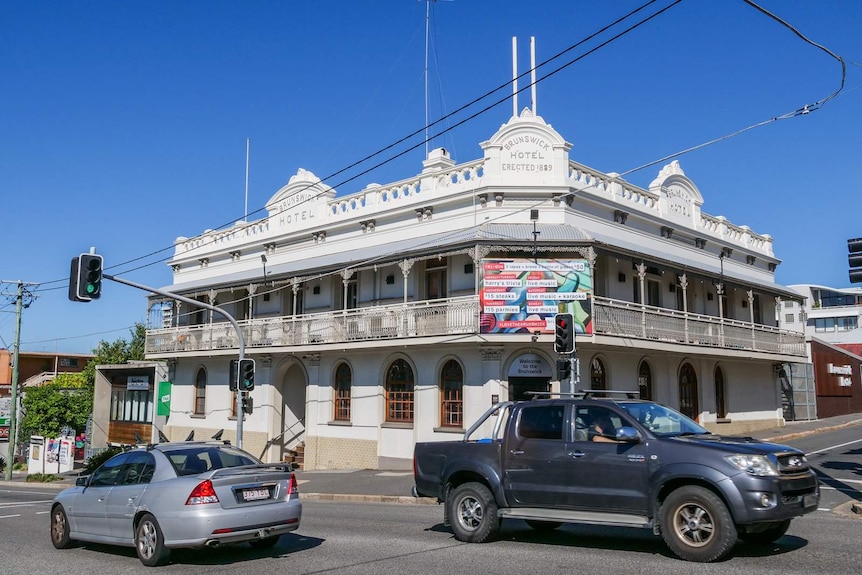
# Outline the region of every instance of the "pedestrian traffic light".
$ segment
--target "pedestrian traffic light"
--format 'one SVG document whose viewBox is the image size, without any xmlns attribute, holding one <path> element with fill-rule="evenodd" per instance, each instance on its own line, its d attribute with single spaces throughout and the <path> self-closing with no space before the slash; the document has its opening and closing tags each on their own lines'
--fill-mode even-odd
<svg viewBox="0 0 862 575">
<path fill-rule="evenodd" d="M 556 353 L 567 354 L 574 352 L 574 323 L 572 314 L 556 314 L 555 319 L 555 332 L 554 349 Z"/>
<path fill-rule="evenodd" d="M 229 386 L 230 391 L 237 391 L 238 387 L 239 361 L 235 359 L 230 361 L 230 365 Z"/>
<path fill-rule="evenodd" d="M 849 278 L 851 283 L 862 283 L 862 238 L 847 239 L 848 248 Z"/>
<path fill-rule="evenodd" d="M 240 391 L 250 391 L 254 388 L 255 362 L 253 359 L 244 359 L 239 361 L 239 374 L 238 385 Z"/>
<path fill-rule="evenodd" d="M 253 410 L 253 398 L 247 393 L 242 393 L 242 409 L 243 413 L 247 414 L 251 414 Z"/>
<path fill-rule="evenodd" d="M 560 381 L 568 380 L 571 376 L 571 363 L 569 359 L 558 359 L 556 363 L 557 371 L 557 379 Z"/>
<path fill-rule="evenodd" d="M 78 258 L 78 272 L 76 288 L 76 296 L 79 301 L 88 301 L 99 298 L 101 294 L 102 277 L 103 269 L 103 256 L 95 254 L 81 254 Z"/>
</svg>

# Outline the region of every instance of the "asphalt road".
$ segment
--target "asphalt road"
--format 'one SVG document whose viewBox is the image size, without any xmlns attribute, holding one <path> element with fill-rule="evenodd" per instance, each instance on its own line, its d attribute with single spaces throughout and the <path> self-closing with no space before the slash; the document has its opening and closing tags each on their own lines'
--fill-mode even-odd
<svg viewBox="0 0 862 575">
<path fill-rule="evenodd" d="M 805 451 L 810 464 L 814 467 L 820 478 L 821 484 L 821 509 L 836 509 L 843 505 L 845 507 L 853 500 L 862 502 L 862 426 L 854 426 L 822 433 L 817 433 L 785 442 Z"/>
<path fill-rule="evenodd" d="M 754 546 L 739 542 L 731 559 L 715 564 L 690 564 L 674 558 L 659 538 L 644 530 L 566 526 L 550 534 L 538 534 L 521 521 L 506 521 L 499 541 L 478 545 L 456 542 L 448 529 L 442 526 L 442 509 L 437 505 L 371 504 L 305 500 L 302 524 L 297 533 L 282 537 L 278 546 L 270 550 L 254 550 L 245 545 L 200 551 L 185 550 L 174 552 L 172 563 L 157 572 L 189 574 L 252 573 L 263 575 L 312 575 L 325 574 L 366 575 L 460 572 L 478 574 L 572 573 L 614 575 L 656 573 L 663 575 L 709 573 L 725 575 L 800 574 L 842 575 L 859 572 L 859 559 L 862 555 L 862 517 L 848 512 L 848 504 L 862 492 L 862 476 L 860 426 L 787 441 L 806 450 L 823 481 L 823 499 L 819 510 L 794 521 L 787 535 L 771 546 Z M 132 549 L 90 545 L 62 551 L 54 550 L 48 538 L 49 506 L 55 490 L 32 487 L 4 488 L 0 483 L 0 573 L 11 575 L 36 574 L 90 575 L 104 573 L 154 573 L 139 562 Z"/>
</svg>

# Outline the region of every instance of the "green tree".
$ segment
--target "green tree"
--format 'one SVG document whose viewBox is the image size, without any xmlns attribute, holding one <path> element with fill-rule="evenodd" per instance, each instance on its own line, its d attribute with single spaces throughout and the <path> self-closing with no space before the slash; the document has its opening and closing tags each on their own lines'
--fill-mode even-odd
<svg viewBox="0 0 862 575">
<path fill-rule="evenodd" d="M 124 364 L 130 360 L 145 360 L 146 327 L 143 323 L 137 322 L 130 331 L 131 341 L 119 338 L 113 342 L 100 341 L 97 348 L 93 350 L 94 356 L 88 363 L 82 373 L 85 374 L 87 383 L 91 390 L 94 389 L 96 365 L 117 365 Z"/>
<path fill-rule="evenodd" d="M 119 338 L 113 342 L 100 341 L 97 348 L 93 350 L 94 356 L 80 373 L 68 374 L 58 374 L 53 382 L 39 386 L 28 387 L 22 397 L 22 406 L 23 416 L 19 440 L 26 442 L 30 435 L 42 435 L 48 437 L 57 437 L 63 427 L 68 426 L 79 432 L 84 431 L 87 419 L 92 412 L 96 365 L 123 364 L 130 360 L 144 360 L 146 326 L 138 321 L 130 331 L 131 341 Z"/>
<path fill-rule="evenodd" d="M 92 392 L 87 386 L 84 377 L 80 372 L 73 374 L 58 374 L 54 381 L 43 385 L 28 388 L 22 399 L 22 431 L 19 437 L 23 440 L 32 435 L 39 435 L 56 438 L 64 427 L 68 426 L 75 430 L 83 430 L 92 408 Z"/>
</svg>

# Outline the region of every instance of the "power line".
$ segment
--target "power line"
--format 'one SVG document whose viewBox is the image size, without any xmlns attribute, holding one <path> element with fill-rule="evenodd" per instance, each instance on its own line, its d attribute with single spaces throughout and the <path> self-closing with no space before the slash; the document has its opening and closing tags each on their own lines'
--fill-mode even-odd
<svg viewBox="0 0 862 575">
<path fill-rule="evenodd" d="M 536 70 L 543 67 L 621 23 L 658 1 L 648 0 L 647 2 L 537 65 Z M 427 128 L 423 126 L 398 140 L 309 185 L 305 189 L 328 181 L 392 149 L 421 134 Z M 633 30 L 681 2 L 683 0 L 675 0 L 668 6 L 649 16 L 597 47 L 574 59 L 540 79 L 536 83 L 542 81 Z M 511 79 L 501 84 L 450 113 L 430 123 L 427 127 L 435 126 L 468 109 L 510 85 Z M 420 147 L 425 143 L 424 139 L 417 144 L 347 179 L 340 181 L 335 187 L 348 183 Z M 510 98 L 508 93 L 504 98 L 498 100 L 462 121 L 428 138 L 432 140 L 477 117 Z M 105 268 L 108 270 L 113 269 L 153 257 L 174 248 L 172 245 L 126 261 Z M 166 261 L 168 257 L 122 272 L 127 273 Z M 236 218 L 213 229 L 221 229 L 234 224 Z M 48 284 L 66 282 L 67 277 L 43 283 Z M 264 211 L 265 206 L 246 215 L 254 215 Z M 528 70 L 516 78 L 520 80 L 532 72 Z M 532 84 L 523 87 L 519 92 L 532 88 Z M 48 288 L 44 291 L 64 288 L 63 285 L 55 288 Z M 320 195 L 308 198 L 304 201 L 312 201 Z"/>
</svg>

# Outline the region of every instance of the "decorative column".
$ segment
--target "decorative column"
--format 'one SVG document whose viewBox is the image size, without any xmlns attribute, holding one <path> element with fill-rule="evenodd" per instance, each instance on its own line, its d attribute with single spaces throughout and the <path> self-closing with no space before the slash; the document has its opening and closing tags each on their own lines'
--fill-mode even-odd
<svg viewBox="0 0 862 575">
<path fill-rule="evenodd" d="M 690 342 L 689 333 L 689 328 L 687 302 L 687 278 L 686 274 L 681 274 L 678 278 L 679 285 L 682 291 L 684 319 L 684 334 L 685 340 L 688 344 Z"/>
<path fill-rule="evenodd" d="M 756 334 L 754 322 L 754 308 L 753 310 L 754 297 L 753 290 L 748 290 L 746 291 L 750 317 L 751 329 L 752 349 L 756 349 Z"/>
<path fill-rule="evenodd" d="M 403 259 L 399 264 L 403 277 L 403 299 L 402 312 L 401 331 L 400 335 L 403 337 L 409 335 L 409 323 L 407 311 L 408 285 L 407 281 L 412 267 L 416 260 Z"/>
<path fill-rule="evenodd" d="M 646 339 L 646 320 L 645 297 L 645 287 L 646 265 L 642 262 L 637 264 L 636 268 L 639 280 L 640 296 L 642 312 L 641 321 L 642 333 L 642 337 Z"/>
<path fill-rule="evenodd" d="M 716 286 L 720 324 L 719 329 L 719 340 L 720 346 L 724 347 L 724 328 L 723 301 L 724 287 L 722 282 L 719 282 Z"/>
<path fill-rule="evenodd" d="M 291 279 L 292 297 L 292 319 L 290 328 L 292 344 L 300 344 L 301 330 L 296 321 L 298 293 L 302 288 L 302 281 L 298 278 L 295 277 Z"/>
</svg>

